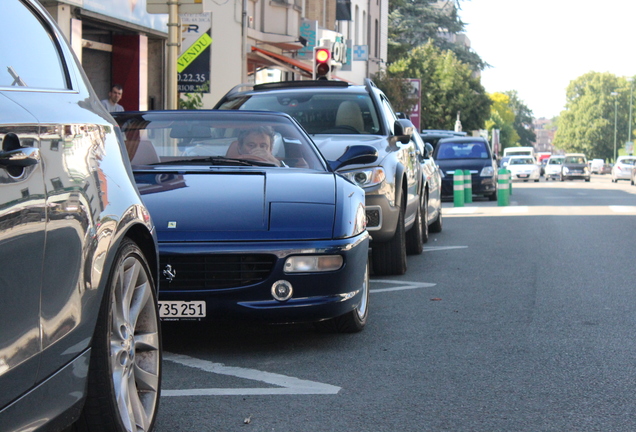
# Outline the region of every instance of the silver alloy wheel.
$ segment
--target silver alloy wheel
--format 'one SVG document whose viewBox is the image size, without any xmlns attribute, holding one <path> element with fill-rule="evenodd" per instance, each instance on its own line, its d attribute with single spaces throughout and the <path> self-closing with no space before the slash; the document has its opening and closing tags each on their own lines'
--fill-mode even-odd
<svg viewBox="0 0 636 432">
<path fill-rule="evenodd" d="M 159 395 L 161 357 L 159 325 L 150 278 L 143 265 L 136 255 L 131 254 L 122 261 L 113 278 L 114 288 L 110 311 L 110 368 L 117 409 L 122 422 L 127 431 L 133 432 L 149 430 L 155 417 Z"/>
<path fill-rule="evenodd" d="M 359 305 L 356 310 L 357 313 L 360 320 L 364 320 L 367 313 L 367 309 L 369 293 L 369 286 L 370 282 L 369 273 L 369 263 L 367 262 L 365 275 L 363 284 L 361 289 L 362 293 L 362 298 Z"/>
</svg>

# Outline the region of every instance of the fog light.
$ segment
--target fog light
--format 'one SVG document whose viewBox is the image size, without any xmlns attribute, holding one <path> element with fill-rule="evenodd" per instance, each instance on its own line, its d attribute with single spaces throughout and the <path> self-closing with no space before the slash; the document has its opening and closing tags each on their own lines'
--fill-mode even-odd
<svg viewBox="0 0 636 432">
<path fill-rule="evenodd" d="M 293 289 L 291 283 L 284 280 L 280 280 L 275 282 L 272 286 L 271 292 L 273 297 L 278 301 L 285 301 L 292 297 Z"/>
</svg>

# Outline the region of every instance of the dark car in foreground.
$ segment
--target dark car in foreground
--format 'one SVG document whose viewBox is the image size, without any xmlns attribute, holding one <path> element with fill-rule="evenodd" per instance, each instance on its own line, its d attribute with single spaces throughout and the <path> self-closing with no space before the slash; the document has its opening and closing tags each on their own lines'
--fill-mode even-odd
<svg viewBox="0 0 636 432">
<path fill-rule="evenodd" d="M 225 110 L 264 110 L 284 112 L 296 119 L 307 131 L 327 159 L 338 158 L 349 145 L 362 144 L 374 146 L 378 153 L 377 162 L 349 166 L 338 171 L 364 189 L 366 198 L 367 228 L 371 236 L 372 264 L 374 275 L 405 274 L 407 267 L 407 254 L 421 254 L 423 249 L 422 233 L 425 228 L 422 217 L 424 201 L 421 169 L 416 146 L 412 139 L 413 129 L 406 130 L 397 117 L 386 95 L 367 78 L 364 85 L 353 85 L 340 81 L 299 81 L 270 83 L 257 85 L 250 89 L 241 91 L 242 86 L 233 89 L 220 100 L 216 107 Z"/>
<path fill-rule="evenodd" d="M 471 178 L 472 194 L 486 197 L 491 201 L 497 201 L 497 163 L 492 154 L 488 141 L 481 137 L 456 137 L 440 139 L 435 149 L 434 157 L 440 168 L 442 175 L 442 198 L 453 198 L 453 181 L 456 169 L 470 170 Z"/>
<path fill-rule="evenodd" d="M 326 161 L 300 126 L 285 113 L 200 110 L 196 111 L 161 111 L 116 113 L 115 117 L 125 135 L 135 178 L 143 199 L 157 225 L 161 272 L 159 296 L 161 318 L 167 320 L 237 320 L 273 323 L 312 322 L 319 326 L 343 332 L 361 331 L 367 321 L 369 287 L 368 252 L 369 236 L 365 228 L 364 194 L 363 190 L 334 171 L 348 164 L 372 162 L 378 155 L 371 146 L 348 146 L 332 161 Z"/>
<path fill-rule="evenodd" d="M 572 153 L 570 154 L 565 154 L 561 168 L 561 172 L 560 181 L 579 179 L 589 182 L 591 178 L 591 174 L 587 162 L 587 160 L 584 154 L 576 153 Z"/>
<path fill-rule="evenodd" d="M 160 396 L 161 368 L 161 343 L 155 289 L 158 274 L 157 247 L 151 219 L 135 187 L 123 143 L 117 138 L 117 125 L 102 106 L 53 20 L 38 2 L 25 0 L 2 0 L 3 25 L 0 29 L 0 137 L 0 258 L 0 429 L 4 432 L 62 430 L 71 426 L 83 431 L 151 431 L 154 427 Z"/>
</svg>

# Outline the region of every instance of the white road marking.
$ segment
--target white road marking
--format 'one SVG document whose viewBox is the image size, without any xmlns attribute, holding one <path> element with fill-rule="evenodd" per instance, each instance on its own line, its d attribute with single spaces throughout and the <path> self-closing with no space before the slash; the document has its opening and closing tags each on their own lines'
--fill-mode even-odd
<svg viewBox="0 0 636 432">
<path fill-rule="evenodd" d="M 468 246 L 448 246 L 430 247 L 426 247 L 425 245 L 424 250 L 428 252 L 433 251 L 445 250 L 458 249 L 468 248 Z"/>
<path fill-rule="evenodd" d="M 434 283 L 429 283 L 413 282 L 393 280 L 372 279 L 370 283 L 378 283 L 395 284 L 399 286 L 388 288 L 370 289 L 369 293 L 389 292 L 396 291 L 413 289 L 426 288 L 431 287 L 437 285 Z"/>
<path fill-rule="evenodd" d="M 608 207 L 611 208 L 609 209 L 617 213 L 632 213 L 636 212 L 636 206 L 626 206 L 612 205 Z"/>
<path fill-rule="evenodd" d="M 508 206 L 510 207 L 506 207 L 502 208 L 502 213 L 510 214 L 517 213 L 527 213 L 528 211 L 528 206 Z"/>
<path fill-rule="evenodd" d="M 207 372 L 263 382 L 273 385 L 280 386 L 275 388 L 209 388 L 172 390 L 162 389 L 161 396 L 208 396 L 241 395 L 281 395 L 312 394 L 337 394 L 341 389 L 340 387 L 308 380 L 304 380 L 279 374 L 264 372 L 259 370 L 228 366 L 179 354 L 164 352 L 162 359 Z"/>
</svg>

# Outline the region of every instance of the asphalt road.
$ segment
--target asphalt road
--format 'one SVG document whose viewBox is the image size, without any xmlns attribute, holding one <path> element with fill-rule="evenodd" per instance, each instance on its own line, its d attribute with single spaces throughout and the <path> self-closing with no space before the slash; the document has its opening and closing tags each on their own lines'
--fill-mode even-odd
<svg viewBox="0 0 636 432">
<path fill-rule="evenodd" d="M 164 326 L 164 382 L 157 431 L 293 431 L 636 431 L 636 297 L 634 263 L 636 236 L 636 188 L 627 182 L 612 184 L 607 176 L 594 176 L 591 182 L 565 182 L 515 183 L 509 208 L 479 200 L 460 209 L 444 203 L 444 232 L 432 236 L 423 255 L 410 257 L 406 276 L 372 279 L 369 322 L 363 333 L 348 335 L 315 333 L 310 326 Z"/>
</svg>

